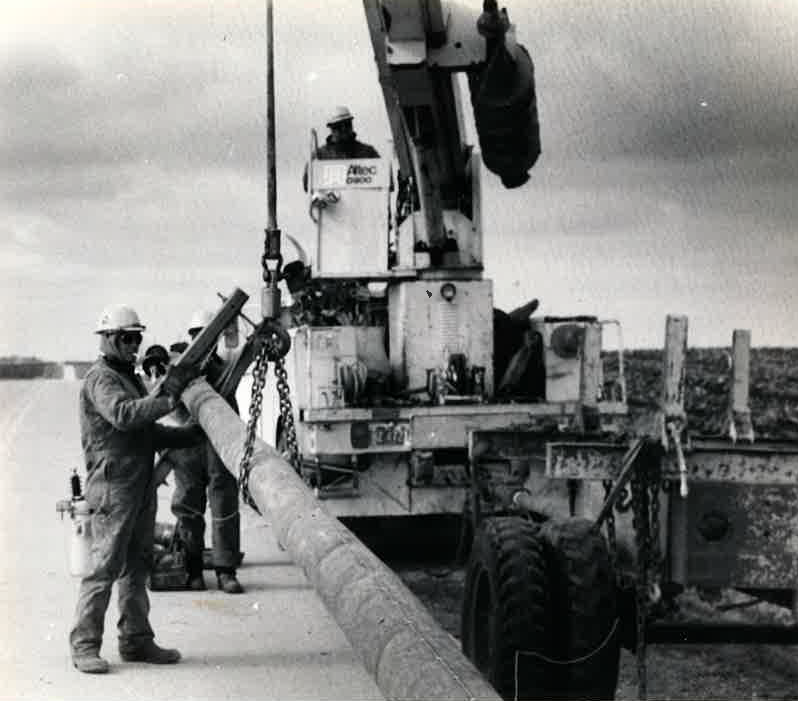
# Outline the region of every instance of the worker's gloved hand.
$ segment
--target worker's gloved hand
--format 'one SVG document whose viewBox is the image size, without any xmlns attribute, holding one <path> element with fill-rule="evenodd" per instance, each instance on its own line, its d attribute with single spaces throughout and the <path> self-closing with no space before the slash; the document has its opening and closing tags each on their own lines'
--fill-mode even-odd
<svg viewBox="0 0 798 701">
<path fill-rule="evenodd" d="M 196 446 L 206 440 L 206 435 L 201 427 L 195 424 L 193 425 L 176 428 L 173 437 L 172 447 L 181 448 L 187 448 Z"/>
<path fill-rule="evenodd" d="M 183 366 L 177 365 L 171 365 L 168 369 L 161 386 L 161 392 L 171 397 L 174 402 L 179 401 L 181 394 L 188 385 L 201 374 L 199 367 L 192 365 Z"/>
</svg>

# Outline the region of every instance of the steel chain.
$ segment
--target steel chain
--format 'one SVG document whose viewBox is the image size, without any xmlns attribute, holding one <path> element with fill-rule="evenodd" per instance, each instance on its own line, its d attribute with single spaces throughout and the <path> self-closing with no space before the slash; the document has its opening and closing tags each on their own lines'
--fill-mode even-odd
<svg viewBox="0 0 798 701">
<path fill-rule="evenodd" d="M 625 487 L 620 490 L 615 506 L 616 510 L 620 513 L 627 513 L 631 507 L 631 496 L 629 490 Z"/>
<path fill-rule="evenodd" d="M 241 462 L 239 468 L 238 482 L 243 501 L 259 514 L 261 513 L 251 496 L 249 489 L 249 480 L 251 468 L 251 461 L 258 424 L 260 419 L 264 389 L 268 367 L 268 349 L 267 344 L 263 344 L 258 353 L 253 372 L 253 381 L 249 411 L 249 417 Z"/>
<path fill-rule="evenodd" d="M 291 400 L 288 379 L 283 357 L 278 357 L 274 362 L 274 369 L 278 390 L 283 433 L 285 437 L 285 444 L 288 450 L 290 463 L 299 474 L 300 470 L 300 460 Z"/>
<path fill-rule="evenodd" d="M 615 504 L 608 513 L 605 519 L 608 546 L 612 567 L 612 571 L 617 573 L 617 549 L 614 512 Z M 613 480 L 604 480 L 603 484 L 605 491 L 605 500 L 608 498 L 613 486 Z"/>
<path fill-rule="evenodd" d="M 293 467 L 298 470 L 298 451 L 290 397 L 290 392 L 283 357 L 278 351 L 279 339 L 273 334 L 271 338 L 265 339 L 258 352 L 253 373 L 253 381 L 248 422 L 239 473 L 239 486 L 243 500 L 258 513 L 260 512 L 249 491 L 249 480 L 251 468 L 251 461 L 258 424 L 261 416 L 264 389 L 268 367 L 269 358 L 273 359 L 279 397 L 281 414 L 287 437 L 287 442 Z M 261 257 L 262 277 L 267 286 L 279 280 L 279 272 L 282 265 L 282 256 L 279 252 L 279 230 L 264 229 L 264 249 Z M 269 260 L 277 260 L 277 271 L 273 274 L 268 267 Z M 276 258 L 272 249 L 272 234 L 276 234 Z M 273 279 L 273 275 L 277 276 L 277 280 Z"/>
<path fill-rule="evenodd" d="M 646 644 L 645 638 L 648 607 L 648 570 L 650 547 L 649 511 L 647 501 L 646 477 L 648 469 L 636 469 L 631 480 L 631 485 L 633 520 L 637 551 L 636 612 L 636 659 L 638 682 L 638 698 L 645 701 L 647 693 Z"/>
<path fill-rule="evenodd" d="M 660 578 L 661 566 L 660 521 L 660 501 L 661 473 L 661 464 L 659 459 L 654 459 L 648 465 L 648 479 L 650 514 L 650 534 L 649 565 L 650 581 L 658 584 Z"/>
</svg>

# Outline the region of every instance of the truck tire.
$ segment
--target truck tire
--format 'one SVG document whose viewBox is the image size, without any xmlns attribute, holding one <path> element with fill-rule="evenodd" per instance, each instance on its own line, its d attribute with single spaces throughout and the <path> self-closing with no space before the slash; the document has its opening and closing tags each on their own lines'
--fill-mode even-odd
<svg viewBox="0 0 798 701">
<path fill-rule="evenodd" d="M 462 651 L 505 699 L 543 699 L 556 697 L 556 670 L 541 657 L 531 654 L 515 655 L 517 651 L 549 657 L 552 653 L 553 617 L 546 563 L 545 547 L 538 534 L 538 527 L 529 520 L 515 516 L 484 519 L 476 533 L 466 575 L 461 624 Z"/>
<path fill-rule="evenodd" d="M 616 582 L 607 547 L 602 535 L 593 531 L 591 522 L 583 519 L 550 520 L 540 527 L 540 536 L 545 541 L 550 571 L 555 616 L 561 622 L 555 633 L 555 644 L 560 661 L 577 660 L 582 661 L 562 665 L 565 699 L 614 699 L 618 681 L 620 650 L 620 638 Z"/>
<path fill-rule="evenodd" d="M 460 524 L 460 533 L 455 558 L 455 563 L 459 566 L 463 566 L 467 564 L 471 553 L 474 536 L 474 522 L 472 499 L 470 493 L 465 499 Z"/>
</svg>

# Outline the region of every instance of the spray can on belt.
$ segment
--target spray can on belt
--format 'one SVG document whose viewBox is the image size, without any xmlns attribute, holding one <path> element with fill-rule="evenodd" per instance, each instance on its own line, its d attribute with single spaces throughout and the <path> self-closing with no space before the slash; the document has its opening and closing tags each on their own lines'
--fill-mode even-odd
<svg viewBox="0 0 798 701">
<path fill-rule="evenodd" d="M 65 511 L 69 514 L 71 523 L 67 545 L 70 575 L 78 577 L 86 576 L 91 570 L 91 549 L 92 545 L 91 518 L 91 511 L 82 493 L 80 479 L 75 468 L 70 478 L 71 499 L 58 501 L 55 508 L 62 518 Z"/>
</svg>

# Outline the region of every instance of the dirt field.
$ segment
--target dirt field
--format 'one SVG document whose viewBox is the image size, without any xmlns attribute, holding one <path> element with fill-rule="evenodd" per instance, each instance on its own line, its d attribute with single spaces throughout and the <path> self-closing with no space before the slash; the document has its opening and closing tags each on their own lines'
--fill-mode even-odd
<svg viewBox="0 0 798 701">
<path fill-rule="evenodd" d="M 760 439 L 785 440 L 798 440 L 798 348 L 754 348 L 751 352 L 750 379 L 750 404 L 756 437 Z M 687 369 L 685 403 L 690 431 L 697 434 L 721 434 L 726 413 L 727 399 L 730 389 L 729 372 L 730 362 L 729 349 L 711 348 L 707 349 L 689 349 L 687 356 Z M 662 378 L 662 352 L 657 350 L 639 350 L 625 352 L 625 372 L 630 410 L 633 416 L 640 413 L 660 396 Z M 618 370 L 614 357 L 608 357 L 605 366 L 608 379 Z"/>
</svg>

